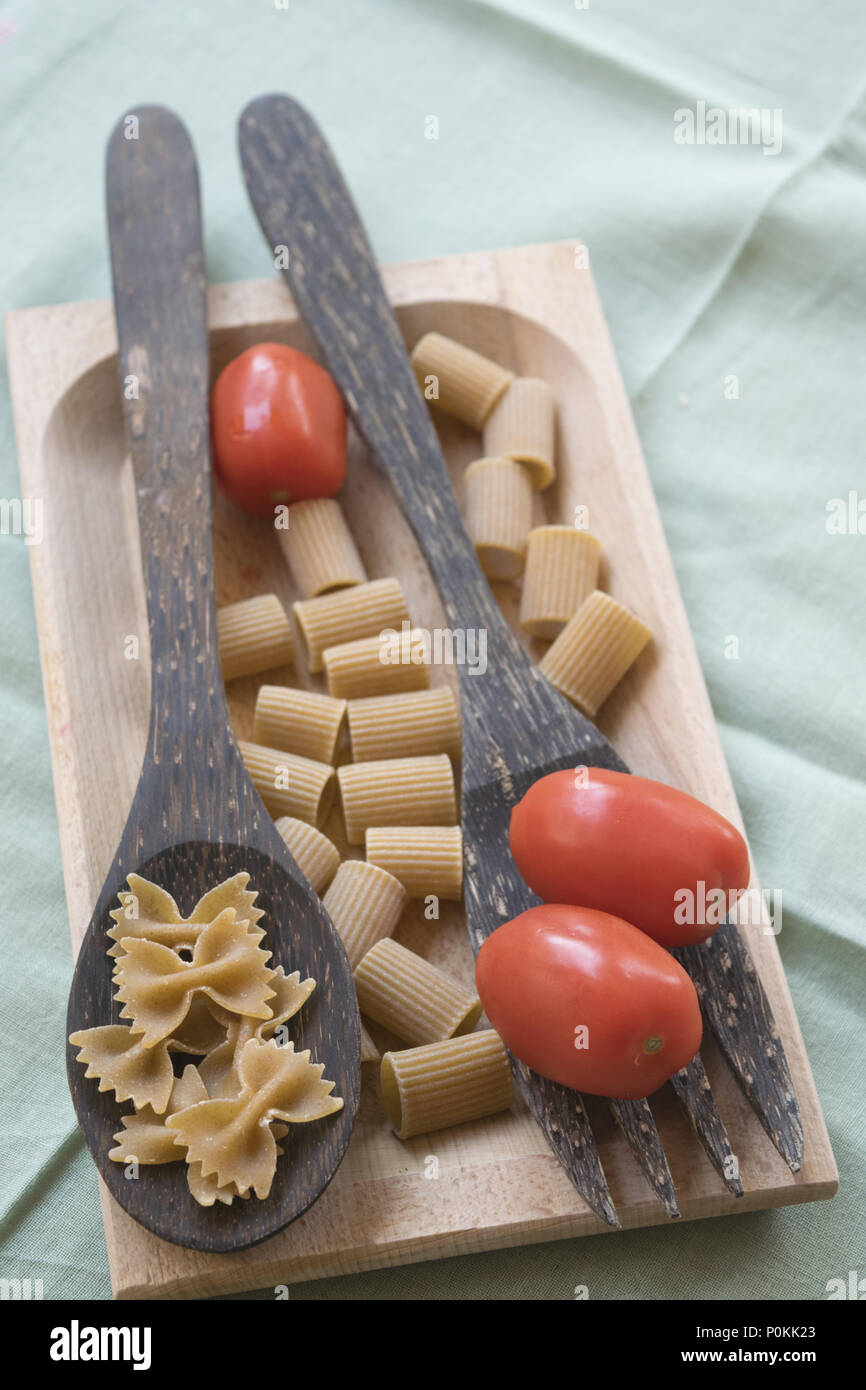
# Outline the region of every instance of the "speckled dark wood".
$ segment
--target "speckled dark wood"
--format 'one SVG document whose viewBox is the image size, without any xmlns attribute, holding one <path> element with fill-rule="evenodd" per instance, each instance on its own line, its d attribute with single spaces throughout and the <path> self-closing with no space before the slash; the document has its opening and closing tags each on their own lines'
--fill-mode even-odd
<svg viewBox="0 0 866 1390">
<path fill-rule="evenodd" d="M 629 771 L 610 745 L 544 678 L 507 626 L 479 566 L 463 525 L 430 415 L 415 382 L 398 326 L 384 292 L 376 263 L 350 195 L 322 134 L 304 109 L 288 97 L 277 95 L 255 99 L 243 112 L 238 126 L 241 160 L 248 191 L 271 248 L 288 247 L 290 263 L 284 271 L 296 303 L 343 394 L 356 427 L 395 489 L 438 587 L 448 622 L 454 627 L 487 629 L 488 668 L 484 677 L 460 667 L 464 737 L 463 806 L 467 923 L 474 950 L 498 925 L 539 901 L 522 882 L 508 850 L 507 829 L 511 808 L 533 780 L 555 769 L 583 764 Z M 556 1153 L 587 1202 L 607 1222 L 616 1220 L 585 1111 L 578 1096 L 514 1064 L 516 1083 Z M 699 1063 L 676 1090 L 704 1143 L 715 1146 L 717 1168 L 731 1151 L 720 1116 L 709 1126 L 706 1109 L 714 1105 Z M 662 1201 L 670 1203 L 669 1178 L 647 1152 L 648 1138 L 661 1148 L 648 1104 L 635 1111 L 620 1110 L 617 1118 Z M 724 1020 L 708 1013 L 711 1027 L 724 1026 Z"/>
<path fill-rule="evenodd" d="M 673 1219 L 681 1216 L 673 1179 L 648 1100 L 644 1098 L 636 1100 L 610 1099 L 608 1103 L 616 1123 L 636 1156 L 643 1172 L 669 1216 Z"/>
<path fill-rule="evenodd" d="M 685 1110 L 694 1131 L 717 1172 L 732 1195 L 738 1198 L 744 1196 L 744 1189 L 737 1165 L 733 1164 L 729 1140 L 712 1093 L 711 1087 L 699 1052 L 688 1066 L 675 1073 L 669 1083 Z"/>
<path fill-rule="evenodd" d="M 726 920 L 706 942 L 673 953 L 689 971 L 698 992 L 704 1016 L 767 1133 L 794 1173 L 800 1170 L 803 1159 L 803 1132 L 799 1108 L 788 1063 L 771 1009 L 751 957 L 736 926 Z"/>
<path fill-rule="evenodd" d="M 135 476 L 153 665 L 151 721 L 141 778 L 114 861 L 93 913 L 76 965 L 68 1007 L 68 1031 L 120 1021 L 110 982 L 113 960 L 106 955 L 108 914 L 129 872 L 135 871 L 169 889 L 186 915 L 203 892 L 235 873 L 246 871 L 258 893 L 273 963 L 315 978 L 318 988 L 289 1028 L 296 1045 L 310 1049 L 345 1102 L 342 1112 L 291 1129 L 270 1195 L 204 1209 L 188 1193 L 184 1163 L 143 1167 L 135 1180 L 107 1157 L 122 1114 L 132 1111 L 86 1077 L 73 1046 L 66 1051 L 69 1082 L 82 1130 L 112 1195 L 137 1221 L 168 1241 L 200 1250 L 225 1251 L 248 1247 L 276 1233 L 308 1208 L 330 1181 L 347 1147 L 357 1109 L 360 1079 L 359 1017 L 351 974 L 340 938 L 285 846 L 246 773 L 229 722 L 217 651 L 213 581 L 207 381 L 208 357 L 204 264 L 196 164 L 187 133 L 173 115 L 157 106 L 138 109 L 138 140 L 126 139 L 124 119 L 113 132 L 107 149 L 106 182 L 122 381 L 137 377 L 140 398 L 123 400 Z"/>
</svg>

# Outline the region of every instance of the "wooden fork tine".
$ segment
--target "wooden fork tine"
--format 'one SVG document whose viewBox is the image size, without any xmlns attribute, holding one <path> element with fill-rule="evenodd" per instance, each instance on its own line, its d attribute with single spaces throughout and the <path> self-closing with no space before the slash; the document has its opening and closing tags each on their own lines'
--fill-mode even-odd
<svg viewBox="0 0 866 1390">
<path fill-rule="evenodd" d="M 644 1098 L 637 1100 L 609 1100 L 608 1105 L 617 1124 L 637 1159 L 643 1173 L 670 1218 L 676 1218 L 681 1216 L 675 1187 L 658 1130 L 648 1100 Z"/>
<path fill-rule="evenodd" d="M 799 1108 L 788 1063 L 769 1001 L 737 925 L 726 920 L 711 937 L 697 945 L 673 951 L 694 981 L 707 1025 L 714 1035 L 733 1074 L 755 1110 L 770 1139 L 793 1172 L 799 1172 L 803 1159 L 803 1132 Z"/>
<path fill-rule="evenodd" d="M 690 1063 L 671 1078 L 670 1084 L 678 1100 L 681 1104 L 698 1139 L 728 1190 L 736 1197 L 743 1197 L 744 1191 L 737 1165 L 724 1124 L 714 1098 L 699 1052 Z"/>
</svg>

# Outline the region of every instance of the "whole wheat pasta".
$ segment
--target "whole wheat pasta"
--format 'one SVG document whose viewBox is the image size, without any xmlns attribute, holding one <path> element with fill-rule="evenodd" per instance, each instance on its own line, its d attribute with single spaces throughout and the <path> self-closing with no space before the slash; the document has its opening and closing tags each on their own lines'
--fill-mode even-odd
<svg viewBox="0 0 866 1390">
<path fill-rule="evenodd" d="M 384 1054 L 381 1068 L 381 1094 L 394 1131 L 402 1140 L 487 1116 L 509 1108 L 513 1101 L 513 1079 L 506 1051 L 500 1037 L 490 1028 L 434 1043 Z"/>
<path fill-rule="evenodd" d="M 378 1063 L 381 1059 L 381 1055 L 378 1048 L 372 1039 L 368 1031 L 362 1021 L 360 1024 L 360 1058 L 362 1066 L 369 1063 Z"/>
<path fill-rule="evenodd" d="M 140 935 L 122 937 L 114 974 L 115 996 L 123 1023 L 80 1030 L 69 1035 L 88 1078 L 98 1079 L 100 1091 L 113 1090 L 118 1100 L 132 1099 L 136 1113 L 122 1117 L 111 1161 L 163 1164 L 186 1159 L 189 1191 L 200 1204 L 231 1203 L 235 1196 L 267 1198 L 290 1124 L 309 1122 L 341 1110 L 343 1102 L 308 1051 L 296 1052 L 293 1043 L 277 1046 L 276 1029 L 298 1013 L 316 986 L 315 980 L 268 965 L 272 954 L 262 942 L 265 932 L 249 928 L 263 913 L 253 907 L 257 894 L 247 890 L 248 874 L 240 873 L 202 894 L 185 926 L 199 926 L 188 960 L 180 957 L 181 941 L 176 946 Z M 174 927 L 181 919 L 175 900 L 166 890 L 131 873 L 128 881 L 137 901 L 146 905 L 153 927 Z M 170 1053 L 176 1049 L 207 1052 L 199 1066 L 189 1065 L 175 1078 Z M 199 1024 L 189 1027 L 194 1011 L 204 1003 L 221 1039 L 205 1039 Z M 123 893 L 113 918 L 120 927 L 131 894 Z"/>
<path fill-rule="evenodd" d="M 484 425 L 483 444 L 485 455 L 511 458 L 524 464 L 529 472 L 534 488 L 538 490 L 548 487 L 555 478 L 554 454 L 555 442 L 555 402 L 552 390 L 546 381 L 533 378 L 516 378 L 498 400 Z"/>
<path fill-rule="evenodd" d="M 354 977 L 361 1012 L 399 1037 L 412 1044 L 430 1043 L 473 1030 L 482 1012 L 478 996 L 416 954 L 390 938 L 383 938 L 367 952 L 355 970 Z"/>
<path fill-rule="evenodd" d="M 423 336 L 416 344 L 411 355 L 411 362 L 422 393 L 426 399 L 434 401 L 444 411 L 480 431 L 494 405 L 513 379 L 513 373 L 474 351 L 440 334 L 431 332 Z"/>
<path fill-rule="evenodd" d="M 381 760 L 345 765 L 336 770 L 348 839 L 351 844 L 363 844 L 365 832 L 369 826 L 452 825 L 457 821 L 456 796 L 452 764 L 446 754 L 422 757 Z"/>
<path fill-rule="evenodd" d="M 410 898 L 423 898 L 431 895 L 448 900 L 458 900 L 462 894 L 463 856 L 461 827 L 457 826 L 377 827 L 367 828 L 365 840 L 367 861 L 389 872 L 402 883 Z"/>
<path fill-rule="evenodd" d="M 346 715 L 346 702 L 326 695 L 286 686 L 262 685 L 259 690 L 255 707 L 253 741 L 261 745 L 290 752 L 322 763 L 334 763 L 336 750 Z"/>
<path fill-rule="evenodd" d="M 334 767 L 281 750 L 265 747 L 251 742 L 239 741 L 239 747 L 248 772 L 266 807 L 272 816 L 289 816 L 317 826 L 323 821 L 332 803 L 334 795 Z"/>
<path fill-rule="evenodd" d="M 327 648 L 349 641 L 378 635 L 382 630 L 398 627 L 409 620 L 409 613 L 402 587 L 396 578 L 384 578 L 295 603 L 293 610 L 305 646 L 310 672 L 322 671 L 322 655 Z"/>
<path fill-rule="evenodd" d="M 501 580 L 515 578 L 523 569 L 532 515 L 532 487 L 529 473 L 523 464 L 505 458 L 482 458 L 469 465 L 465 473 L 465 523 L 482 568 L 488 577 Z"/>
<path fill-rule="evenodd" d="M 417 691 L 402 695 L 389 695 L 348 701 L 348 723 L 352 754 L 354 761 L 367 761 L 393 757 L 406 757 L 445 753 L 456 760 L 461 750 L 461 726 L 458 705 L 451 687 L 443 685 L 426 690 Z"/>
<path fill-rule="evenodd" d="M 283 816 L 275 820 L 276 827 L 293 857 L 317 894 L 321 895 L 333 878 L 339 868 L 341 856 L 335 845 L 322 832 L 311 825 L 293 817 Z"/>
<path fill-rule="evenodd" d="M 322 655 L 329 692 L 333 697 L 351 699 L 425 689 L 429 684 L 429 661 L 423 644 L 408 633 L 404 639 L 398 635 L 392 640 L 379 635 L 340 644 L 326 649 Z"/>
<path fill-rule="evenodd" d="M 333 499 L 307 499 L 293 504 L 289 509 L 288 528 L 277 532 L 284 553 L 298 588 L 306 599 L 331 590 L 365 582 L 367 578 L 361 559 L 338 502 Z"/>
<path fill-rule="evenodd" d="M 631 611 L 607 594 L 596 589 L 585 601 L 542 658 L 540 668 L 552 683 L 588 717 L 593 718 L 604 701 L 651 638 L 651 632 Z"/>
<path fill-rule="evenodd" d="M 294 642 L 288 617 L 276 594 L 265 594 L 224 606 L 217 610 L 217 636 L 223 679 L 227 682 L 237 678 L 292 663 L 294 658 Z"/>
<path fill-rule="evenodd" d="M 533 636 L 545 639 L 554 639 L 597 585 L 601 548 L 599 541 L 587 532 L 569 526 L 549 525 L 533 529 L 529 536 L 520 612 L 521 627 Z"/>
<path fill-rule="evenodd" d="M 362 860 L 344 860 L 323 898 L 323 905 L 341 936 L 352 968 L 356 967 L 369 949 L 395 930 L 407 901 L 406 891 L 390 873 Z"/>
</svg>

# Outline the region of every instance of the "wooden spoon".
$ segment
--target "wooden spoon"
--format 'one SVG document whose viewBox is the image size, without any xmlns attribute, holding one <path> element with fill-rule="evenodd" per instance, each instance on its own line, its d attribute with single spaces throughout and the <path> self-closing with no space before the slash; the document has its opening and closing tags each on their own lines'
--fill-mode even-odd
<svg viewBox="0 0 866 1390">
<path fill-rule="evenodd" d="M 187 1189 L 186 1163 L 140 1167 L 136 1177 L 108 1157 L 123 1111 L 112 1092 L 101 1093 L 69 1045 L 67 1067 L 72 1097 L 86 1139 L 112 1196 L 141 1224 L 168 1241 L 199 1250 L 226 1251 L 244 1248 L 271 1236 L 303 1213 L 327 1186 L 347 1148 L 358 1104 L 360 1077 L 359 1017 L 351 972 L 341 940 L 316 895 L 289 853 L 248 776 L 231 728 L 217 650 L 213 574 L 209 445 L 207 303 L 197 170 L 190 138 L 173 113 L 147 105 L 121 119 L 109 139 L 106 161 L 107 202 L 119 344 L 120 387 L 136 485 L 152 659 L 151 720 L 142 770 L 127 823 L 78 955 L 68 1006 L 68 1032 L 119 1022 L 120 1005 L 113 1000 L 108 914 L 131 871 L 168 889 L 186 917 L 202 894 L 238 872 L 247 872 L 261 908 L 271 964 L 316 980 L 316 990 L 288 1028 L 297 1049 L 309 1049 L 345 1105 L 339 1113 L 289 1128 L 269 1197 L 201 1207 Z M 123 653 L 106 650 L 105 661 L 123 660 Z"/>
</svg>

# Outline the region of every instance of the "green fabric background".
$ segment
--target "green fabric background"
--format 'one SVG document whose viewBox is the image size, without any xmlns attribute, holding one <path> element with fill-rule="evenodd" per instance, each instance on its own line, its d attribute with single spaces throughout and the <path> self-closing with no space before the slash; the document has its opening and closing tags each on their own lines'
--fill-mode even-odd
<svg viewBox="0 0 866 1390">
<path fill-rule="evenodd" d="M 331 138 L 383 262 L 581 235 L 588 243 L 761 878 L 784 893 L 784 927 L 779 941 L 841 1171 L 841 1194 L 830 1203 L 445 1261 L 294 1287 L 292 1298 L 569 1299 L 585 1283 L 592 1298 L 824 1298 L 827 1279 L 865 1272 L 862 877 L 866 860 L 864 753 L 866 536 L 827 534 L 826 501 L 866 487 L 864 353 L 866 314 L 866 17 L 860 0 L 727 0 L 591 0 L 586 10 L 567 0 L 294 0 L 148 0 L 147 4 L 17 1 L 0 6 L 0 108 L 3 194 L 0 227 L 0 304 L 15 307 L 109 295 L 101 183 L 104 140 L 113 121 L 135 102 L 167 102 L 188 122 L 200 159 L 210 274 L 215 281 L 266 275 L 265 249 L 239 180 L 233 124 L 245 101 L 264 90 L 288 90 L 308 104 Z M 0 657 L 4 730 L 0 751 L 3 912 L 0 988 L 1 1277 L 43 1278 L 46 1297 L 107 1298 L 110 1291 L 94 1168 L 76 1128 L 63 1073 L 63 1020 L 71 963 L 26 546 L 20 538 L 0 535 Z M 770 158 L 759 147 L 676 146 L 672 113 L 697 102 L 783 109 L 784 151 Z M 19 494 L 8 386 L 0 394 L 0 496 Z M 424 139 L 426 115 L 439 116 L 440 140 Z M 739 400 L 724 398 L 728 374 L 739 377 Z M 725 638 L 739 637 L 739 659 L 725 659 Z"/>
</svg>

